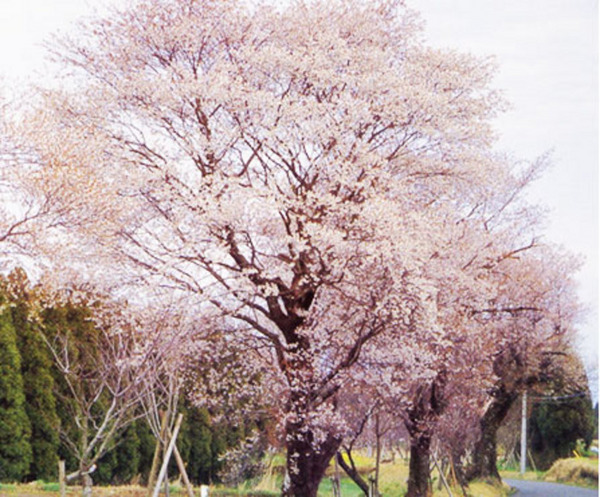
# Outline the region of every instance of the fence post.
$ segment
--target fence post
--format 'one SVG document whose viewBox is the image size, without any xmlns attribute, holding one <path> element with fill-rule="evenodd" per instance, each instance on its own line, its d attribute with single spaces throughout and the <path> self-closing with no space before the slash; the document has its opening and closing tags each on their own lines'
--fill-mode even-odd
<svg viewBox="0 0 600 497">
<path fill-rule="evenodd" d="M 58 464 L 59 474 L 60 497 L 65 497 L 66 495 L 66 486 L 65 465 L 65 461 L 63 460 L 59 460 Z"/>
</svg>

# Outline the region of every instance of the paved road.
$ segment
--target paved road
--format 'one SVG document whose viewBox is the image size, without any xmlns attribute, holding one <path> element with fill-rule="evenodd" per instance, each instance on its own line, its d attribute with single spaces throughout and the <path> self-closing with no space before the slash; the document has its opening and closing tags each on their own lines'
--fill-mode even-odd
<svg viewBox="0 0 600 497">
<path fill-rule="evenodd" d="M 545 482 L 517 480 L 503 480 L 518 491 L 513 495 L 516 497 L 597 497 L 599 494 L 597 490 L 593 490 L 553 483 Z"/>
</svg>

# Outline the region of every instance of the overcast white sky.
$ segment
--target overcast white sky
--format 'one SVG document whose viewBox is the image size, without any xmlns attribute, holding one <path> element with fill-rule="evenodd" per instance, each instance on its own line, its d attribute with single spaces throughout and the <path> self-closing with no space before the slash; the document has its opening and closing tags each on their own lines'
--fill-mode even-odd
<svg viewBox="0 0 600 497">
<path fill-rule="evenodd" d="M 431 45 L 454 48 L 480 55 L 496 55 L 500 69 L 495 85 L 503 90 L 514 107 L 496 122 L 501 135 L 499 147 L 525 159 L 532 159 L 552 149 L 554 166 L 532 192 L 533 198 L 550 209 L 547 237 L 584 256 L 586 263 L 580 275 L 580 298 L 591 307 L 587 322 L 581 329 L 581 350 L 589 367 L 598 362 L 598 226 L 598 0 L 407 0 L 410 6 L 421 12 L 426 24 L 425 35 Z M 75 19 L 105 5 L 122 3 L 116 0 L 0 0 L 0 73 L 7 83 L 18 82 L 32 75 L 39 78 L 44 76 L 43 50 L 40 45 L 53 31 L 65 32 Z"/>
</svg>

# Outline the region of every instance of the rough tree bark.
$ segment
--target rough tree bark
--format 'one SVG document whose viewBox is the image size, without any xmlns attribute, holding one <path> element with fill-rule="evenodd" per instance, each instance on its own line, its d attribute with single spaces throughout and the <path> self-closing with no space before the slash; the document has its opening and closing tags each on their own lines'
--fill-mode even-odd
<svg viewBox="0 0 600 497">
<path fill-rule="evenodd" d="M 411 433 L 410 457 L 408 487 L 406 497 L 428 497 L 432 495 L 432 491 L 429 482 L 429 471 L 431 440 L 431 435 L 428 430 L 420 433 Z"/>
<path fill-rule="evenodd" d="M 341 439 L 328 435 L 322 443 L 315 442 L 312 431 L 306 431 L 302 423 L 288 423 L 286 427 L 287 441 L 287 462 L 286 467 L 288 478 L 282 490 L 282 496 L 287 497 L 316 497 L 319 485 L 332 458 L 338 450 L 341 444 Z"/>
<path fill-rule="evenodd" d="M 83 487 L 82 489 L 82 493 L 83 497 L 91 497 L 92 493 L 93 481 L 90 475 L 86 473 L 86 474 L 83 475 L 82 480 Z"/>
<path fill-rule="evenodd" d="M 462 451 L 453 449 L 451 452 L 451 467 L 453 476 L 456 484 L 460 486 L 464 495 L 466 496 L 466 490 L 468 486 L 468 481 L 465 469 L 462 463 L 462 458 L 464 454 Z"/>
<path fill-rule="evenodd" d="M 511 407 L 518 397 L 518 392 L 512 391 L 508 391 L 504 385 L 500 384 L 494 391 L 492 395 L 493 400 L 480 421 L 480 434 L 474 448 L 472 463 L 467 472 L 467 477 L 469 481 L 476 479 L 493 479 L 498 481 L 502 481 L 497 468 L 497 432 L 509 411 Z"/>
<path fill-rule="evenodd" d="M 410 455 L 408 488 L 406 497 L 428 497 L 433 494 L 429 482 L 430 469 L 429 465 L 430 459 L 431 444 L 433 436 L 435 423 L 446 407 L 444 396 L 444 389 L 447 382 L 446 372 L 442 370 L 437 375 L 430 385 L 423 385 L 416 390 L 412 406 L 407 411 L 407 417 L 405 424 L 410 436 Z"/>
<path fill-rule="evenodd" d="M 92 497 L 93 480 L 90 474 L 91 464 L 84 460 L 85 461 L 81 461 L 79 471 L 80 475 L 80 479 L 82 487 L 82 497 Z"/>
</svg>

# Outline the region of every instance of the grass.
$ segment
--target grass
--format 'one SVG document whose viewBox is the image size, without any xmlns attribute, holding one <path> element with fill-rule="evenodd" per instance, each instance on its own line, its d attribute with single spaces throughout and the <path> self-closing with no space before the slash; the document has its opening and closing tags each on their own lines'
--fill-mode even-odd
<svg viewBox="0 0 600 497">
<path fill-rule="evenodd" d="M 500 471 L 500 475 L 504 478 L 511 479 L 535 481 L 545 481 L 562 483 L 589 488 L 598 488 L 598 457 L 577 457 L 575 458 L 561 459 L 557 460 L 547 472 L 529 470 L 522 474 L 516 468 L 508 468 Z"/>
<path fill-rule="evenodd" d="M 512 491 L 511 487 L 504 482 L 500 488 L 487 482 L 481 481 L 475 481 L 470 484 L 468 491 L 468 495 L 472 497 L 505 497 L 511 495 Z M 462 495 L 457 491 L 452 490 L 454 495 Z"/>
<path fill-rule="evenodd" d="M 211 488 L 211 496 L 227 497 L 232 496 L 279 496 L 285 460 L 274 458 L 262 478 L 252 483 L 248 482 L 237 489 L 228 489 L 217 487 Z M 398 497 L 404 495 L 407 489 L 408 465 L 406 461 L 397 458 L 396 462 L 383 463 L 380 468 L 380 492 L 387 497 Z M 505 497 L 510 495 L 510 488 L 506 485 L 501 488 L 495 487 L 485 482 L 474 482 L 468 490 L 469 497 Z M 343 497 L 363 497 L 362 493 L 358 486 L 340 470 L 340 484 Z M 364 455 L 358 454 L 353 458 L 360 474 L 367 480 L 374 468 L 374 460 Z M 331 476 L 335 473 L 333 463 L 328 470 L 319 488 L 319 497 L 331 497 L 333 493 Z M 434 497 L 447 497 L 448 493 L 443 486 L 439 487 L 439 474 L 434 470 L 433 476 Z M 452 491 L 454 496 L 462 496 L 462 489 L 454 487 Z"/>
<path fill-rule="evenodd" d="M 268 470 L 260 479 L 249 481 L 235 489 L 216 486 L 211 487 L 210 497 L 275 497 L 280 495 L 284 462 L 282 457 L 275 456 L 271 460 Z M 395 462 L 387 462 L 380 466 L 380 492 L 386 497 L 398 497 L 404 495 L 406 491 L 408 475 L 408 462 L 398 457 Z M 0 484 L 0 497 L 59 497 L 58 484 L 39 481 L 24 485 Z M 577 463 L 571 463 L 567 466 L 556 469 L 556 480 L 564 483 L 581 484 L 581 476 L 589 475 L 595 469 L 595 476 L 597 480 L 597 459 L 592 461 L 580 458 Z M 114 487 L 105 487 L 95 486 L 93 492 L 94 497 L 146 497 L 146 488 L 135 485 Z M 467 491 L 469 497 L 505 497 L 511 494 L 508 485 L 497 487 L 484 480 L 471 483 Z M 342 497 L 362 497 L 362 492 L 340 469 Z M 365 481 L 374 469 L 373 459 L 359 453 L 354 459 L 358 469 Z M 333 493 L 331 477 L 334 473 L 333 464 L 329 469 L 319 488 L 319 497 L 331 497 Z M 433 497 L 448 497 L 445 487 L 439 485 L 439 474 L 435 469 L 432 475 L 434 492 Z M 544 480 L 545 473 L 529 471 L 525 475 L 525 479 L 534 480 Z M 187 495 L 182 487 L 174 485 L 170 487 L 173 496 L 183 497 Z M 68 486 L 68 497 L 81 496 L 81 488 L 76 486 Z M 501 471 L 501 475 L 506 478 L 520 478 L 520 474 L 516 471 Z M 454 496 L 462 496 L 462 489 L 455 487 L 450 488 Z M 578 473 L 572 469 L 572 464 L 581 469 Z"/>
<path fill-rule="evenodd" d="M 38 485 L 26 484 L 13 485 L 1 484 L 0 489 L 0 497 L 59 497 L 59 493 L 53 484 Z M 94 497 L 146 497 L 146 488 L 136 486 L 105 487 L 95 486 L 93 490 Z M 231 489 L 212 487 L 210 493 L 211 497 L 275 497 L 281 495 L 279 490 L 274 491 L 251 489 Z M 501 491 L 483 482 L 476 482 L 470 487 L 468 495 L 472 497 L 506 497 L 509 492 Z M 407 488 L 404 482 L 387 481 L 382 483 L 380 490 L 384 496 L 394 497 L 403 496 Z M 348 478 L 341 478 L 341 485 L 342 497 L 363 497 L 362 491 Z M 325 478 L 319 489 L 319 497 L 331 497 L 333 493 L 331 479 Z M 67 497 L 75 497 L 81 495 L 81 488 L 76 486 L 68 486 Z M 447 493 L 444 489 L 440 490 L 435 489 L 434 497 L 447 497 Z M 455 496 L 462 496 L 461 490 L 453 487 L 452 491 Z M 188 495 L 179 491 L 176 495 Z"/>
<path fill-rule="evenodd" d="M 544 480 L 549 481 L 563 483 L 591 488 L 598 488 L 598 459 L 585 458 L 581 457 L 576 458 L 560 459 L 553 464 L 546 474 Z"/>
<path fill-rule="evenodd" d="M 59 497 L 60 493 L 59 483 L 53 482 L 36 481 L 25 484 L 0 484 L 0 497 Z M 125 485 L 121 486 L 93 486 L 93 497 L 146 497 L 147 493 L 147 488 L 137 485 Z M 76 485 L 69 485 L 66 490 L 68 497 L 73 497 L 81 495 L 81 487 Z M 170 485 L 169 490 L 172 496 L 182 496 L 186 495 L 181 487 L 174 485 Z"/>
<path fill-rule="evenodd" d="M 519 470 L 515 469 L 507 469 L 505 470 L 501 470 L 500 474 L 502 478 L 522 480 L 535 481 L 542 481 L 546 472 L 529 470 L 522 475 Z"/>
</svg>

